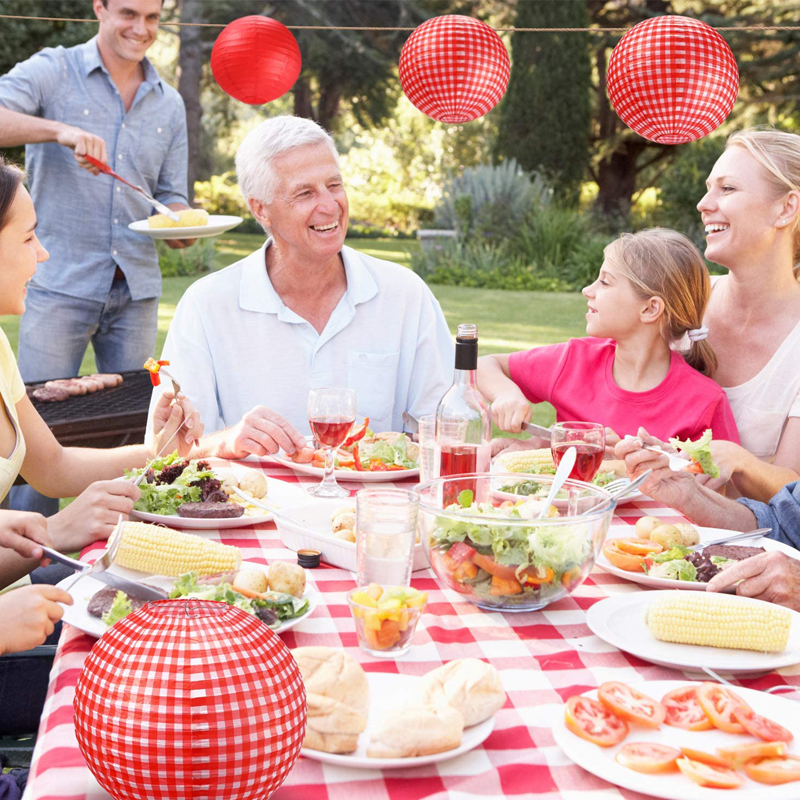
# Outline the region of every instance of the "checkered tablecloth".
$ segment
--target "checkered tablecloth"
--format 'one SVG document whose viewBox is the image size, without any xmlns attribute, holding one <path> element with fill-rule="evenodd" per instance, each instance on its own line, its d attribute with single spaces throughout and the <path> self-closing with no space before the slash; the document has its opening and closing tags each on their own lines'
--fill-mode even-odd
<svg viewBox="0 0 800 800">
<path fill-rule="evenodd" d="M 480 610 L 438 584 L 431 570 L 414 572 L 411 585 L 429 593 L 428 604 L 415 635 L 411 652 L 398 661 L 372 659 L 359 648 L 345 595 L 356 583 L 350 572 L 325 566 L 308 572 L 322 599 L 310 617 L 281 636 L 288 647 L 319 645 L 344 648 L 368 670 L 420 675 L 452 659 L 467 657 L 483 658 L 501 670 L 508 701 L 497 714 L 494 731 L 482 746 L 455 759 L 420 768 L 393 770 L 357 770 L 328 765 L 302 757 L 274 797 L 278 800 L 416 800 L 422 798 L 457 800 L 494 797 L 535 797 L 545 800 L 636 800 L 645 796 L 607 784 L 570 762 L 554 742 L 550 725 L 566 698 L 607 681 L 675 680 L 686 677 L 676 671 L 656 666 L 617 650 L 592 634 L 586 624 L 586 610 L 597 601 L 611 595 L 640 591 L 640 587 L 597 569 L 575 593 L 539 612 L 506 614 Z M 77 746 L 73 723 L 73 701 L 76 682 L 95 639 L 65 625 L 52 672 L 25 800 L 109 800 L 88 770 Z M 283 546 L 272 523 L 212 533 L 213 537 L 242 548 L 244 560 L 266 562 L 275 559 L 294 560 L 294 554 Z M 671 522 L 685 521 L 673 511 L 649 500 L 619 507 L 610 534 L 621 533 L 641 515 L 655 515 Z M 800 685 L 800 668 L 794 667 L 740 682 L 759 690 L 778 684 Z M 317 482 L 268 461 L 241 465 L 260 469 L 266 476 L 303 484 Z M 353 493 L 363 486 L 348 484 Z"/>
</svg>

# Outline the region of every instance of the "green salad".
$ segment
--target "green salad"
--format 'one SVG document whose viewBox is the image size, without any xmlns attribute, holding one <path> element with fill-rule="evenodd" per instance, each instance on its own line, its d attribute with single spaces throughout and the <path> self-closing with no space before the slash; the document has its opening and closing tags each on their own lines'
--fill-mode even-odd
<svg viewBox="0 0 800 800">
<path fill-rule="evenodd" d="M 690 548 L 678 545 L 655 555 L 651 555 L 646 558 L 642 566 L 644 573 L 651 577 L 693 582 L 701 581 L 706 582 L 718 572 L 737 561 L 721 556 L 706 556 L 701 552 L 694 551 Z"/>
<path fill-rule="evenodd" d="M 467 490 L 459 495 L 459 505 L 448 508 L 460 510 L 462 517 L 436 516 L 434 529 L 430 535 L 431 557 L 437 559 L 440 575 L 488 602 L 502 605 L 531 603 L 534 596 L 544 598 L 569 590 L 581 582 L 593 548 L 591 530 L 588 523 L 551 526 L 537 524 L 538 505 L 524 502 L 509 508 L 497 508 L 488 503 L 472 503 L 472 492 Z M 508 517 L 509 525 L 496 517 Z"/>
<path fill-rule="evenodd" d="M 404 433 L 392 439 L 370 437 L 369 432 L 358 444 L 358 451 L 361 464 L 366 468 L 372 460 L 377 460 L 383 462 L 387 465 L 407 469 L 414 469 L 418 467 L 418 445 L 412 442 Z"/>
<path fill-rule="evenodd" d="M 549 490 L 549 485 L 533 480 L 522 481 L 508 484 L 500 487 L 499 491 L 520 496 L 546 496 Z M 615 480 L 617 476 L 613 471 L 599 473 L 593 480 L 591 484 L 602 487 Z M 556 499 L 565 499 L 568 495 L 566 490 L 563 490 L 556 495 Z M 555 469 L 550 470 L 542 469 L 538 474 L 554 474 Z"/>
<path fill-rule="evenodd" d="M 198 502 L 207 499 L 210 491 L 218 491 L 222 485 L 206 461 L 185 459 L 176 453 L 156 459 L 150 464 L 148 477 L 139 484 L 141 496 L 134 506 L 136 510 L 154 514 L 167 515 L 177 514 L 177 507 L 185 503 Z M 125 471 L 126 478 L 137 478 L 143 473 L 143 468 Z"/>
</svg>

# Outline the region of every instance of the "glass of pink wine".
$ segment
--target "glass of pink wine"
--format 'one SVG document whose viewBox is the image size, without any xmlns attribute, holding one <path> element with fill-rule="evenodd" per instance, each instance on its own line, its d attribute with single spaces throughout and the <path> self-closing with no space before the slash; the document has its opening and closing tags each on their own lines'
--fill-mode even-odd
<svg viewBox="0 0 800 800">
<path fill-rule="evenodd" d="M 309 494 L 319 497 L 333 497 L 338 498 L 349 497 L 350 492 L 337 484 L 334 473 L 334 459 L 336 450 L 343 444 L 350 432 L 356 416 L 356 391 L 343 387 L 328 388 L 312 389 L 309 393 L 307 409 L 311 431 L 318 444 L 325 450 L 325 468 L 323 480 L 320 484 L 307 490 Z"/>
<path fill-rule="evenodd" d="M 577 450 L 576 462 L 569 476 L 570 479 L 591 482 L 598 473 L 605 454 L 605 427 L 599 423 L 570 421 L 556 423 L 552 429 L 551 451 L 554 461 L 557 467 L 568 448 L 573 447 Z"/>
</svg>

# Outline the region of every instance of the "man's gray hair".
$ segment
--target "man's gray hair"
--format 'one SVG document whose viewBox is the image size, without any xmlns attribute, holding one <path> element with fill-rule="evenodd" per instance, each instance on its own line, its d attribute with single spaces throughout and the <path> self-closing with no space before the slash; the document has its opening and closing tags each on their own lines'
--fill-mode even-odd
<svg viewBox="0 0 800 800">
<path fill-rule="evenodd" d="M 272 164 L 274 159 L 285 152 L 298 147 L 322 144 L 328 145 L 338 165 L 338 153 L 332 137 L 318 123 L 305 118 L 290 116 L 278 116 L 264 121 L 249 132 L 238 149 L 235 161 L 239 188 L 246 202 L 251 198 L 267 203 L 273 202 L 277 180 Z"/>
</svg>

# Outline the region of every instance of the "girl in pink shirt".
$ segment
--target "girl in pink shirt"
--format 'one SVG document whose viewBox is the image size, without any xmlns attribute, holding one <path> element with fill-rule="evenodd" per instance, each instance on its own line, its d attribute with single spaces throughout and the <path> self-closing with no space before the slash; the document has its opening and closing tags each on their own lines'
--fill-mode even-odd
<svg viewBox="0 0 800 800">
<path fill-rule="evenodd" d="M 724 390 L 710 378 L 717 364 L 701 323 L 710 292 L 710 279 L 700 253 L 686 237 L 672 230 L 655 228 L 623 235 L 607 247 L 598 279 L 582 291 L 588 302 L 587 337 L 506 355 L 491 355 L 479 359 L 478 378 L 480 388 L 491 402 L 494 421 L 504 431 L 519 432 L 532 415 L 530 403 L 549 402 L 555 407 L 558 420 L 597 421 L 621 436 L 636 435 L 641 426 L 663 441 L 673 436 L 695 439 L 710 427 L 714 438 L 739 442 L 736 425 Z"/>
</svg>

